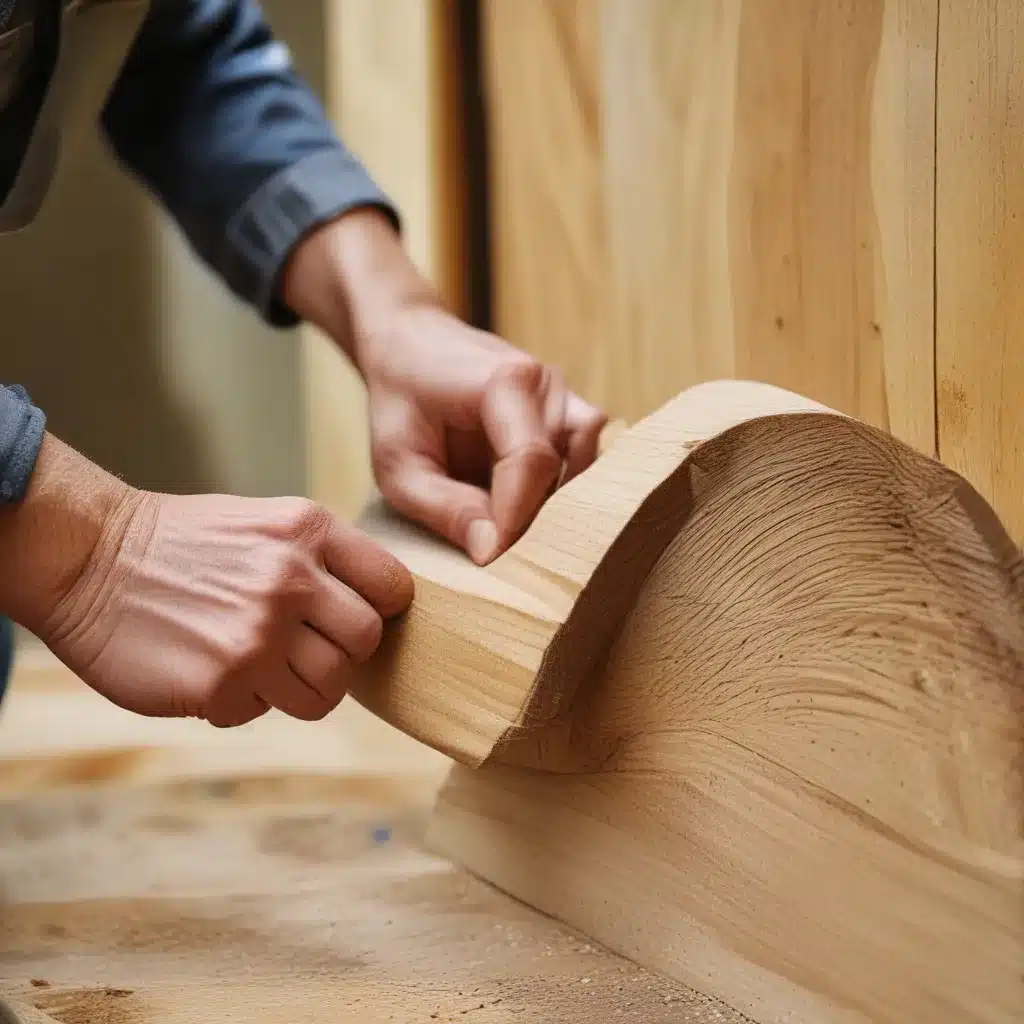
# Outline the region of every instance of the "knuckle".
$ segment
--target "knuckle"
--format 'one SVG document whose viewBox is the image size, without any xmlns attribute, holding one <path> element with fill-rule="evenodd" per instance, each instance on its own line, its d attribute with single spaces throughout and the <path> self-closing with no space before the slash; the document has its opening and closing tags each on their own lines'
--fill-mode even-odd
<svg viewBox="0 0 1024 1024">
<path fill-rule="evenodd" d="M 533 439 L 516 450 L 515 456 L 518 463 L 529 476 L 548 478 L 553 474 L 557 475 L 561 468 L 562 458 L 556 449 L 551 443 L 541 439 Z"/>
<path fill-rule="evenodd" d="M 371 461 L 374 478 L 383 495 L 387 500 L 391 501 L 396 489 L 395 482 L 398 478 L 404 456 L 403 450 L 397 445 L 382 442 L 374 446 L 371 456 Z"/>
<path fill-rule="evenodd" d="M 531 390 L 540 388 L 550 371 L 545 365 L 535 358 L 525 353 L 517 353 L 517 355 L 501 366 L 494 374 L 495 381 L 501 383 Z"/>
<path fill-rule="evenodd" d="M 259 660 L 267 650 L 271 642 L 272 630 L 269 616 L 261 615 L 249 615 L 227 632 L 222 641 L 227 656 L 222 685 L 237 672 Z"/>
<path fill-rule="evenodd" d="M 320 539 L 330 526 L 332 519 L 331 513 L 323 506 L 309 499 L 303 498 L 284 499 L 281 511 L 283 534 L 287 539 L 300 542 L 311 543 Z"/>
</svg>

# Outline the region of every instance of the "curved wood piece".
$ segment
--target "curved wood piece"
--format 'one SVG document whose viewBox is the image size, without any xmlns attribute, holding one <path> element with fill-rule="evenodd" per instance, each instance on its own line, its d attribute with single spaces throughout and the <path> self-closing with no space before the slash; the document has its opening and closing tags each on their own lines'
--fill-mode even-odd
<svg viewBox="0 0 1024 1024">
<path fill-rule="evenodd" d="M 486 568 L 477 567 L 460 551 L 396 515 L 381 500 L 369 506 L 358 525 L 405 562 L 416 576 L 416 599 L 405 617 L 389 625 L 377 657 L 361 669 L 351 694 L 363 705 L 403 731 L 470 766 L 508 759 L 506 752 L 522 736 L 561 718 L 571 705 L 582 682 L 590 679 L 608 652 L 648 573 L 689 514 L 692 476 L 688 459 L 701 444 L 751 417 L 827 410 L 804 398 L 771 386 L 731 381 L 694 388 L 629 430 L 615 422 L 608 433 L 611 445 L 593 467 L 556 492 L 518 543 Z"/>
<path fill-rule="evenodd" d="M 500 761 L 472 772 L 457 765 L 443 791 L 432 828 L 432 844 L 495 885 L 643 965 L 723 1000 L 760 1023 L 995 1022 L 1024 1019 L 1024 783 L 1024 559 L 990 508 L 961 477 L 875 428 L 829 413 L 759 416 L 722 431 L 745 414 L 786 406 L 776 391 L 727 383 L 693 388 L 626 435 L 550 509 L 508 562 L 523 571 L 562 566 L 555 521 L 581 544 L 602 523 L 622 522 L 637 551 L 654 537 L 659 557 L 637 588 L 628 557 L 598 581 L 616 613 L 590 617 L 592 654 L 616 627 L 617 637 L 552 715 L 500 742 Z M 671 484 L 671 496 L 652 521 L 624 513 L 610 486 L 646 473 Z M 442 649 L 454 672 L 464 662 L 454 643 Z M 618 581 L 625 577 L 629 601 L 619 603 Z M 670 467 L 695 438 L 708 438 Z"/>
</svg>

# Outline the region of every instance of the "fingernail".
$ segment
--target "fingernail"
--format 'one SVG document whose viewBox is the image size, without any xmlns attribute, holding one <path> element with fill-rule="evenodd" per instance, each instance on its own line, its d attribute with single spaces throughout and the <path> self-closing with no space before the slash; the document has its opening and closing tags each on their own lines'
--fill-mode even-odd
<svg viewBox="0 0 1024 1024">
<path fill-rule="evenodd" d="M 492 521 L 485 519 L 479 519 L 472 522 L 469 527 L 467 544 L 469 556 L 478 564 L 486 564 L 496 555 L 498 546 L 498 534 L 496 526 Z"/>
</svg>

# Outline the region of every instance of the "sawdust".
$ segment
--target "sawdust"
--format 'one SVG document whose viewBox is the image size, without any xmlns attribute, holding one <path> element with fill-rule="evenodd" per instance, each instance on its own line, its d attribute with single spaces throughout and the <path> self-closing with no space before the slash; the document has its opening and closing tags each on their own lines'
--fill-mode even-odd
<svg viewBox="0 0 1024 1024">
<path fill-rule="evenodd" d="M 419 848 L 424 806 L 392 779 L 291 777 L 224 780 L 38 794 L 0 805 L 0 991 L 64 1024 L 177 1024 L 218 1021 L 260 1024 L 333 1024 L 423 1021 L 654 1024 L 739 1024 L 744 1018 L 607 953 Z"/>
</svg>

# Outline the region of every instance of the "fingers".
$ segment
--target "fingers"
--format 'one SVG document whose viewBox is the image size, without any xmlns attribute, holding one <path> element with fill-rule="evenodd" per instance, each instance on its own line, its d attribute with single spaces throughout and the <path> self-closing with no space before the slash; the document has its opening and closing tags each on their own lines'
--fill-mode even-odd
<svg viewBox="0 0 1024 1024">
<path fill-rule="evenodd" d="M 319 721 L 337 707 L 347 692 L 351 673 L 350 659 L 344 651 L 310 626 L 302 624 L 291 639 L 291 648 L 287 660 L 288 672 L 278 673 L 263 685 L 261 696 L 278 709 L 294 718 L 307 721 Z"/>
<path fill-rule="evenodd" d="M 306 607 L 306 621 L 320 634 L 354 661 L 360 663 L 371 657 L 379 644 L 383 629 L 382 616 L 370 603 L 328 572 L 322 572 L 317 586 Z M 375 581 L 363 591 L 372 590 L 375 585 L 379 592 L 377 602 L 388 609 L 395 606 L 394 590 L 388 591 L 384 582 Z M 338 571 L 352 577 L 355 573 L 346 573 L 343 566 Z M 379 595 L 386 594 L 386 600 Z"/>
<path fill-rule="evenodd" d="M 417 520 L 456 546 L 466 551 L 477 564 L 487 564 L 499 551 L 499 536 L 491 515 L 491 504 L 487 492 L 478 487 L 449 478 L 445 469 L 427 457 L 408 452 L 392 464 L 387 474 L 379 479 L 383 496 L 401 513 Z"/>
<path fill-rule="evenodd" d="M 266 714 L 271 706 L 255 693 L 250 690 L 237 688 L 233 690 L 222 690 L 215 694 L 203 716 L 208 723 L 218 728 L 232 728 L 247 724 Z"/>
<path fill-rule="evenodd" d="M 567 402 L 563 433 L 563 447 L 566 457 L 566 465 L 563 477 L 563 482 L 570 480 L 589 467 L 598 457 L 601 435 L 607 420 L 606 415 L 574 394 L 570 394 Z"/>
<path fill-rule="evenodd" d="M 414 584 L 410 572 L 402 563 L 360 530 L 334 519 L 325 536 L 322 545 L 323 562 L 332 579 L 348 586 L 322 588 L 318 598 L 321 606 L 315 613 L 314 625 L 359 660 L 370 655 L 380 639 L 380 617 L 391 618 L 404 612 L 413 598 Z M 375 624 L 369 621 L 367 613 L 375 610 L 378 617 Z M 375 637 L 365 654 L 369 636 Z"/>
<path fill-rule="evenodd" d="M 563 427 L 567 396 L 559 376 L 538 363 L 511 363 L 492 378 L 482 401 L 481 419 L 495 455 L 491 486 L 491 505 L 501 547 L 506 547 L 518 537 L 535 515 L 557 482 L 562 470 L 562 459 L 553 442 Z"/>
</svg>

